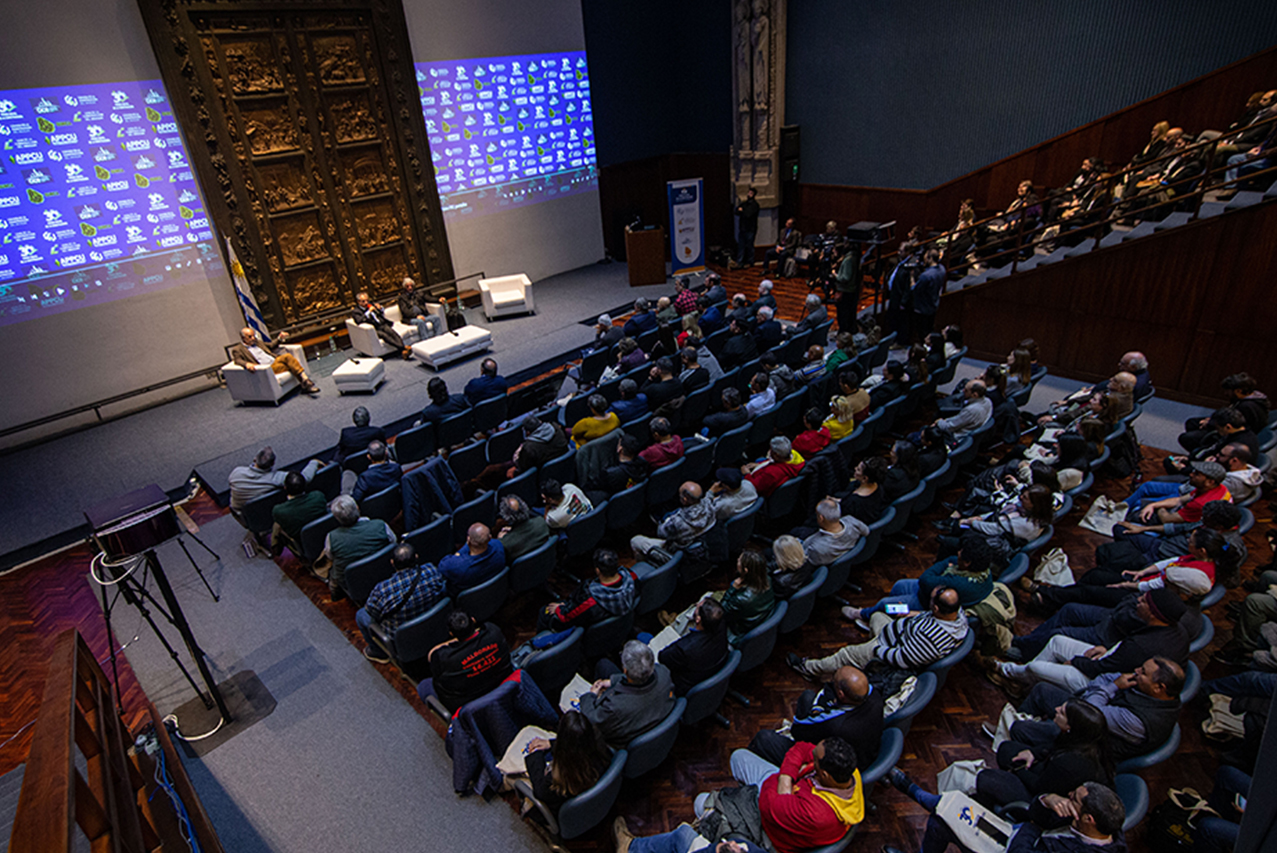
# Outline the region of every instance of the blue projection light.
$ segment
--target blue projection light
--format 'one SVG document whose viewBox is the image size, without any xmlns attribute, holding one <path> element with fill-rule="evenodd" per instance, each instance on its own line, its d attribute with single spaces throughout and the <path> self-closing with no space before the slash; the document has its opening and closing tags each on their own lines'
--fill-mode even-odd
<svg viewBox="0 0 1277 853">
<path fill-rule="evenodd" d="M 223 268 L 207 213 L 166 94 L 159 80 L 0 91 L 0 326 L 209 278 Z"/>
<path fill-rule="evenodd" d="M 569 52 L 416 63 L 415 68 L 438 190 L 446 220 L 482 215 L 597 188 L 598 180 L 588 74 L 584 51 Z"/>
</svg>

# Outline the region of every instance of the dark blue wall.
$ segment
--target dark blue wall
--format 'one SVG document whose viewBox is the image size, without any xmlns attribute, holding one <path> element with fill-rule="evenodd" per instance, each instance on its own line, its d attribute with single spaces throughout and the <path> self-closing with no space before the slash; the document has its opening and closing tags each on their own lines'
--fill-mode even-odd
<svg viewBox="0 0 1277 853">
<path fill-rule="evenodd" d="M 639 3 L 620 0 L 581 0 L 591 84 L 598 160 L 600 167 L 673 152 L 726 152 L 731 144 L 731 57 L 730 40 L 731 6 L 728 0 L 648 0 Z"/>
<path fill-rule="evenodd" d="M 916 0 L 910 3 L 791 0 L 788 5 L 788 49 L 786 123 L 802 125 L 802 182 L 910 188 L 930 188 L 1276 44 L 1277 3 L 1248 0 L 1072 0 L 1052 3 L 1015 0 Z M 1198 131 L 1191 116 L 1166 116 L 1190 130 Z M 1277 81 L 1255 80 L 1255 90 L 1276 87 Z"/>
</svg>

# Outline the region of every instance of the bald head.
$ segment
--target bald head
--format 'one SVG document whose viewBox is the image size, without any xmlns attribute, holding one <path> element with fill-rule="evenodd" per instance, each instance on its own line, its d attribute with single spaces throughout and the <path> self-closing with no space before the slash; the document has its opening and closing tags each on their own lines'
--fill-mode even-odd
<svg viewBox="0 0 1277 853">
<path fill-rule="evenodd" d="M 863 671 L 853 666 L 847 665 L 836 671 L 833 681 L 836 693 L 843 704 L 858 705 L 867 698 L 869 691 L 869 680 Z"/>
<path fill-rule="evenodd" d="M 976 379 L 968 382 L 966 386 L 966 394 L 971 399 L 978 399 L 986 396 L 987 392 L 987 387 L 983 380 Z"/>
<path fill-rule="evenodd" d="M 479 554 L 484 553 L 488 549 L 491 538 L 491 533 L 489 529 L 485 524 L 479 523 L 475 523 L 468 528 L 467 535 L 467 543 L 472 554 Z"/>
<path fill-rule="evenodd" d="M 1131 351 L 1124 354 L 1119 362 L 1119 368 L 1124 371 L 1136 373 L 1148 368 L 1148 361 L 1146 357 L 1142 352 L 1135 351 Z"/>
<path fill-rule="evenodd" d="M 703 492 L 702 487 L 697 483 L 693 481 L 689 481 L 682 484 L 679 490 L 680 498 L 684 506 L 688 506 L 697 503 L 703 498 Z"/>
<path fill-rule="evenodd" d="M 1109 387 L 1110 391 L 1118 393 L 1130 393 L 1134 390 L 1137 380 L 1135 376 L 1131 373 L 1126 371 L 1121 371 L 1113 376 L 1109 383 Z"/>
</svg>

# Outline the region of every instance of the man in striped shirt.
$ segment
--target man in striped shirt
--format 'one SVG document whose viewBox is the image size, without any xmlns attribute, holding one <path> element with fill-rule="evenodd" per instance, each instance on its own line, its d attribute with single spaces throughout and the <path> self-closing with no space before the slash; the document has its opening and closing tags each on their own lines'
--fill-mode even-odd
<svg viewBox="0 0 1277 853">
<path fill-rule="evenodd" d="M 876 662 L 892 667 L 919 671 L 949 654 L 961 644 L 970 630 L 956 590 L 947 586 L 938 586 L 932 592 L 929 611 L 921 613 L 912 612 L 898 618 L 882 613 L 872 614 L 869 623 L 873 639 L 861 644 L 848 645 L 829 656 L 817 659 L 805 659 L 791 653 L 786 662 L 805 677 L 826 680 L 841 667 L 849 665 L 865 670 Z"/>
</svg>

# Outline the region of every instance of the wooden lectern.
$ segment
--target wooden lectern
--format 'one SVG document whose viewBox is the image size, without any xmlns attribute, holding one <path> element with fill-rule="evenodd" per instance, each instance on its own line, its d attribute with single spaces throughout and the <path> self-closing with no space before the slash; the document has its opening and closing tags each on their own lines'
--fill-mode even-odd
<svg viewBox="0 0 1277 853">
<path fill-rule="evenodd" d="M 665 259 L 665 231 L 659 227 L 648 230 L 632 230 L 627 226 L 625 235 L 627 260 L 629 271 L 629 281 L 632 286 L 663 284 L 667 281 Z"/>
</svg>

